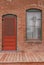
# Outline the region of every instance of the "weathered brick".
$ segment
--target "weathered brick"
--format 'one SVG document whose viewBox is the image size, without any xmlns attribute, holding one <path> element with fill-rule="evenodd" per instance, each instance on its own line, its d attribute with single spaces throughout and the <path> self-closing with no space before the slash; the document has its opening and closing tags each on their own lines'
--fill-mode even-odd
<svg viewBox="0 0 44 65">
<path fill-rule="evenodd" d="M 33 0 L 33 1 L 32 0 L 12 0 L 12 2 L 10 2 L 6 0 L 0 0 L 0 39 L 2 41 L 2 23 L 3 21 L 2 21 L 2 16 L 6 14 L 14 14 L 17 15 L 17 48 L 18 48 L 18 50 L 24 50 L 24 51 L 29 50 L 30 51 L 31 50 L 31 51 L 36 51 L 36 50 L 40 51 L 40 49 L 43 50 L 42 48 L 44 43 L 44 15 L 43 15 L 44 14 L 44 1 L 43 0 Z M 39 9 L 42 10 L 42 38 L 43 40 L 41 41 L 41 43 L 38 42 L 38 43 L 36 42 L 35 44 L 34 42 L 27 42 L 27 40 L 26 40 L 26 10 L 31 8 L 36 8 L 36 9 Z M 2 42 L 0 43 L 0 46 L 1 48 L 0 49 L 2 49 Z M 40 46 L 40 49 L 39 49 Z M 41 45 L 39 46 L 39 45 Z M 42 46 L 42 47 L 41 46 Z"/>
</svg>

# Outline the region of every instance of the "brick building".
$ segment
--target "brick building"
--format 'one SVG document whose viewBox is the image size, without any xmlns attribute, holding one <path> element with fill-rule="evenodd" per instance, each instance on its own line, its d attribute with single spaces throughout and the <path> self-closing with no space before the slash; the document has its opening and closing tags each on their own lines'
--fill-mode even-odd
<svg viewBox="0 0 44 65">
<path fill-rule="evenodd" d="M 1 50 L 6 47 L 7 48 L 7 44 L 8 44 L 8 48 L 9 46 L 12 46 L 12 43 L 13 43 L 13 46 L 16 47 L 14 48 L 15 50 L 17 49 L 17 50 L 25 50 L 26 52 L 27 50 L 32 50 L 32 51 L 42 51 L 43 50 L 43 46 L 44 46 L 44 27 L 43 26 L 44 26 L 43 20 L 44 21 L 44 15 L 43 14 L 44 14 L 44 7 L 43 6 L 44 6 L 44 1 L 42 0 L 42 3 L 41 0 L 40 1 L 38 0 L 36 1 L 36 0 L 34 0 L 32 1 L 32 0 L 19 0 L 17 1 L 16 0 L 15 1 L 13 0 L 12 1 L 11 0 L 9 1 L 9 0 L 2 0 L 0 1 L 0 50 Z M 28 22 L 29 20 L 27 19 L 32 16 L 31 15 L 33 16 L 33 14 L 34 14 L 35 16 L 38 17 L 38 20 L 40 18 L 41 20 L 38 21 L 42 21 L 40 22 L 41 24 L 38 23 L 37 25 L 39 24 L 41 26 L 41 28 L 43 30 L 39 31 L 39 37 L 40 37 L 40 32 L 41 32 L 42 36 L 41 36 L 42 40 L 39 39 L 39 38 L 36 38 L 37 37 L 36 35 L 38 35 L 38 33 L 36 34 L 36 32 L 35 33 L 32 31 L 33 33 L 32 34 L 30 34 L 31 33 L 31 30 L 27 30 L 28 27 L 30 26 L 28 24 L 29 23 L 30 25 L 33 24 L 33 22 L 30 24 L 30 22 Z M 6 18 L 9 18 L 10 16 L 11 20 L 10 20 L 11 22 L 8 22 L 9 21 L 9 19 L 7 20 L 7 22 L 6 22 Z M 12 21 L 11 21 L 13 17 L 13 22 L 15 17 L 15 22 L 13 23 L 14 25 L 12 25 Z M 30 11 L 32 11 L 33 12 L 34 11 L 34 13 L 30 14 Z M 35 38 L 32 38 L 32 36 L 31 36 L 33 34 L 33 37 L 34 37 L 35 34 Z M 6 25 L 7 23 L 8 22 L 8 25 Z M 29 33 L 26 32 L 29 31 Z M 13 38 L 12 38 L 12 35 L 13 35 Z M 39 12 L 37 13 L 37 11 Z M 38 14 L 37 16 L 36 14 Z M 14 27 L 14 25 L 16 26 Z M 14 29 L 12 30 L 12 28 Z M 15 41 L 13 41 L 15 39 Z M 9 23 L 11 23 L 9 24 Z M 36 25 L 36 23 L 35 24 Z M 4 27 L 4 26 L 6 26 Z M 6 29 L 5 28 L 6 27 Z M 30 28 L 31 29 L 31 27 Z M 9 30 L 9 29 L 11 29 Z M 12 31 L 14 31 L 12 32 Z M 14 34 L 14 33 L 16 33 Z M 31 35 L 29 36 L 29 35 Z M 7 38 L 7 37 L 9 37 Z M 12 40 L 10 41 L 10 40 Z M 13 42 L 11 43 L 11 42 Z M 16 42 L 14 43 L 14 42 Z M 39 13 L 39 14 L 38 13 Z M 42 14 L 42 15 L 41 14 Z M 30 15 L 30 16 L 29 15 Z M 36 18 L 35 18 L 36 19 Z M 3 22 L 4 21 L 4 22 Z M 6 22 L 6 23 L 5 23 Z M 15 24 L 14 24 L 15 23 Z M 5 24 L 5 25 L 4 25 Z M 11 25 L 10 24 L 11 24 Z M 32 25 L 33 26 L 33 25 Z M 41 25 L 42 25 L 42 26 Z M 12 27 L 13 26 L 13 27 Z M 28 27 L 27 26 L 28 26 Z M 35 26 L 36 27 L 36 26 Z M 34 28 L 34 27 L 33 27 Z M 36 31 L 36 30 L 35 30 Z M 15 31 L 15 32 L 14 32 Z M 13 33 L 14 32 L 14 33 Z M 34 33 L 34 34 L 33 33 Z M 5 36 L 4 35 L 5 35 Z M 31 37 L 30 36 L 31 36 Z M 11 37 L 11 38 L 10 37 Z M 29 37 L 30 37 L 30 38 Z M 5 38 L 6 38 L 6 39 Z M 8 40 L 9 39 L 9 40 Z M 35 39 L 35 40 L 34 39 Z M 37 39 L 37 40 L 36 40 Z M 11 44 L 10 44 L 11 43 Z M 15 45 L 15 46 L 14 46 Z M 36 49 L 35 49 L 36 48 Z"/>
<path fill-rule="evenodd" d="M 4 50 L 8 51 L 6 50 L 10 51 L 8 50 L 12 51 L 10 50 L 19 51 L 28 51 L 32 52 L 32 51 L 36 52 L 40 52 L 44 51 L 44 0 L 40 1 L 42 0 L 32 0 L 34 1 L 30 0 L 0 0 L 0 51 L 3 51 L 1 50 L 5 51 Z"/>
</svg>

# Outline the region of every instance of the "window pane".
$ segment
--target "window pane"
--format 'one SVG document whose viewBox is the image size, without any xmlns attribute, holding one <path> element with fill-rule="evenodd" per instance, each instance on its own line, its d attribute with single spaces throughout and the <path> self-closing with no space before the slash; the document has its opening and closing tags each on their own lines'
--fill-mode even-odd
<svg viewBox="0 0 44 65">
<path fill-rule="evenodd" d="M 31 10 L 31 12 L 29 11 L 27 11 L 27 39 L 40 39 L 40 33 L 41 31 L 40 32 L 41 28 L 41 13 L 42 12 L 38 11 L 33 10 L 35 11 Z"/>
<path fill-rule="evenodd" d="M 33 39 L 38 39 L 38 28 L 35 28 L 33 34 Z"/>
</svg>

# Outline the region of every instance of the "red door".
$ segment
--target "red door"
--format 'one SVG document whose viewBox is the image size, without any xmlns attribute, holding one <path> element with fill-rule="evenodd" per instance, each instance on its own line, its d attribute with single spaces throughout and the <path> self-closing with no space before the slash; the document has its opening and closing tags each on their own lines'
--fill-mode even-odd
<svg viewBox="0 0 44 65">
<path fill-rule="evenodd" d="M 3 17 L 2 29 L 3 33 L 2 31 L 3 36 L 2 34 L 3 38 L 2 36 L 3 40 L 2 42 L 4 43 L 2 43 L 3 49 L 4 50 L 16 50 L 16 16 L 14 15 L 6 15 L 4 16 Z"/>
</svg>

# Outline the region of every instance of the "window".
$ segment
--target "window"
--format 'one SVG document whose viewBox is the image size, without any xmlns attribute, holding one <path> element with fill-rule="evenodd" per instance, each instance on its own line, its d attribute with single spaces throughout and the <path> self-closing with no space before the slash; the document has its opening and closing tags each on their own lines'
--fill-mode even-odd
<svg viewBox="0 0 44 65">
<path fill-rule="evenodd" d="M 31 9 L 26 11 L 27 13 L 27 39 L 39 39 L 40 41 L 41 37 L 41 31 L 42 33 L 41 28 L 41 21 L 42 19 L 41 14 L 41 10 L 35 9 Z"/>
</svg>

